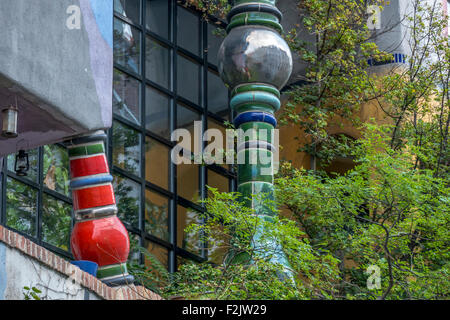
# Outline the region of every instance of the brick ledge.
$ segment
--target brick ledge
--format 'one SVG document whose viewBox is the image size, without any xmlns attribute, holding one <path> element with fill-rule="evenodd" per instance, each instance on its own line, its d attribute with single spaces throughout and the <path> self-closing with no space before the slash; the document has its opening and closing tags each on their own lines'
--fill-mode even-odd
<svg viewBox="0 0 450 320">
<path fill-rule="evenodd" d="M 101 281 L 88 273 L 83 271 L 74 265 L 50 251 L 40 246 L 23 236 L 0 225 L 0 241 L 13 248 L 17 249 L 26 255 L 55 270 L 69 277 L 73 278 L 82 286 L 89 290 L 94 292 L 101 297 L 107 300 L 163 300 L 160 296 L 142 286 L 129 285 L 118 288 L 109 287 Z"/>
</svg>

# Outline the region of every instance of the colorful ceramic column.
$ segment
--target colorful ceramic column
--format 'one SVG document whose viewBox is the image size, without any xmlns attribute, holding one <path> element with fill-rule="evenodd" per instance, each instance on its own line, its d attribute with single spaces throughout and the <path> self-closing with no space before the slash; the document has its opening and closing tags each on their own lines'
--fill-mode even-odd
<svg viewBox="0 0 450 320">
<path fill-rule="evenodd" d="M 76 222 L 71 235 L 71 244 L 72 252 L 76 260 L 85 260 L 94 262 L 98 264 L 97 277 L 110 286 L 133 283 L 133 277 L 127 273 L 126 262 L 128 257 L 130 244 L 127 230 L 117 216 L 117 210 L 112 182 L 113 178 L 110 174 L 105 152 L 104 141 L 108 138 L 104 131 L 98 131 L 92 134 L 75 138 L 65 142 L 68 149 L 70 164 L 70 172 L 71 180 L 70 185 L 72 192 L 73 206 Z"/>
<path fill-rule="evenodd" d="M 238 191 L 245 196 L 264 194 L 269 198 L 273 198 L 273 155 L 276 147 L 273 143 L 273 132 L 277 122 L 274 114 L 280 107 L 280 90 L 286 83 L 292 71 L 292 57 L 289 47 L 280 35 L 282 29 L 280 22 L 282 15 L 275 5 L 276 0 L 237 0 L 228 15 L 227 35 L 220 48 L 218 56 L 219 62 L 219 71 L 224 82 L 231 90 L 231 97 L 230 104 L 235 113 L 234 124 L 237 129 L 241 129 L 245 132 L 249 129 L 255 129 L 258 134 L 248 136 L 242 141 L 238 142 L 237 150 L 238 156 Z M 271 220 L 275 212 L 254 199 L 250 204 L 262 219 Z M 284 255 L 280 254 L 277 259 L 285 265 Z M 256 162 L 250 160 L 252 156 L 257 158 Z M 268 163 L 260 159 L 269 159 Z M 245 159 L 244 163 L 240 164 L 240 160 Z M 260 132 L 267 132 L 265 136 Z"/>
</svg>

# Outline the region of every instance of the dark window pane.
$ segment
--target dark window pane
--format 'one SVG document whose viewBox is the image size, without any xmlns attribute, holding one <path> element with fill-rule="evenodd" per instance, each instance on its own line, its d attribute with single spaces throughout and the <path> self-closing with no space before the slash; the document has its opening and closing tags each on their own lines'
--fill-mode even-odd
<svg viewBox="0 0 450 320">
<path fill-rule="evenodd" d="M 50 189 L 68 196 L 70 195 L 69 190 L 69 162 L 68 153 L 66 149 L 62 147 L 55 145 L 45 145 L 44 148 L 43 181 L 46 186 Z"/>
<path fill-rule="evenodd" d="M 113 164 L 123 169 L 131 172 L 137 175 L 141 174 L 140 173 L 140 134 L 136 131 L 132 129 L 127 126 L 123 125 L 116 121 L 113 121 Z"/>
<path fill-rule="evenodd" d="M 140 0 L 114 0 L 114 11 L 115 11 L 122 15 L 127 17 L 133 21 L 134 23 L 139 24 L 140 22 Z"/>
<path fill-rule="evenodd" d="M 217 226 L 211 230 L 208 236 L 207 246 L 208 250 L 208 260 L 214 263 L 218 264 L 222 264 L 225 257 L 231 247 L 229 241 L 229 235 L 225 234 L 221 226 Z"/>
<path fill-rule="evenodd" d="M 167 198 L 147 189 L 146 191 L 145 208 L 145 231 L 152 235 L 153 235 L 164 240 L 169 241 L 168 222 L 168 218 L 169 202 L 168 198 Z"/>
<path fill-rule="evenodd" d="M 214 188 L 218 189 L 219 192 L 229 192 L 229 180 L 228 178 L 217 173 L 211 170 L 208 170 L 208 181 L 207 185 Z"/>
<path fill-rule="evenodd" d="M 170 139 L 170 101 L 169 97 L 150 87 L 146 87 L 146 128 L 151 131 L 165 138 Z"/>
<path fill-rule="evenodd" d="M 43 241 L 67 251 L 69 250 L 69 243 L 71 223 L 72 219 L 71 216 L 72 206 L 62 201 L 56 199 L 51 196 L 44 193 L 43 195 L 42 222 L 42 233 Z"/>
<path fill-rule="evenodd" d="M 6 224 L 8 226 L 28 234 L 32 236 L 36 236 L 36 226 L 35 222 L 37 209 L 37 191 L 34 189 L 12 178 L 7 178 L 6 195 Z"/>
<path fill-rule="evenodd" d="M 180 164 L 176 166 L 177 174 L 177 187 L 178 195 L 190 201 L 195 202 L 199 200 L 199 164 Z"/>
<path fill-rule="evenodd" d="M 149 253 L 150 253 L 151 257 L 145 256 L 145 265 L 151 269 L 151 271 L 156 271 L 154 267 L 154 259 L 155 259 L 166 268 L 167 268 L 168 264 L 168 253 L 167 249 L 153 242 L 146 240 L 145 243 L 145 247 Z"/>
<path fill-rule="evenodd" d="M 229 151 L 226 150 L 227 144 L 226 146 L 227 141 L 226 134 L 226 127 L 222 124 L 219 123 L 215 120 L 209 117 L 207 123 L 208 127 L 208 131 L 210 129 L 216 129 L 220 131 L 222 138 L 222 146 L 218 149 L 220 149 L 218 154 L 217 155 L 217 159 L 221 159 L 223 163 L 221 164 L 218 162 L 214 163 L 223 167 L 226 169 L 230 169 L 230 165 L 226 163 L 227 159 L 226 158 L 227 155 L 226 152 L 230 152 L 231 155 L 233 151 L 234 150 L 232 145 Z M 205 136 L 212 140 L 208 143 L 213 143 L 213 142 L 215 138 L 211 138 L 209 137 L 213 135 L 211 134 L 205 133 Z M 214 150 L 211 154 L 211 156 L 215 158 L 216 156 L 216 151 L 218 150 Z"/>
<path fill-rule="evenodd" d="M 29 159 L 29 169 L 26 176 L 23 177 L 32 180 L 30 181 L 37 182 L 38 174 L 38 148 L 35 149 L 27 150 L 28 155 Z M 7 167 L 9 171 L 14 172 L 15 172 L 14 167 L 15 169 L 15 160 L 16 154 L 9 154 L 7 160 Z"/>
<path fill-rule="evenodd" d="M 207 94 L 208 102 L 208 111 L 215 113 L 225 118 L 229 114 L 228 101 L 228 90 L 219 76 L 215 73 L 208 71 L 207 78 L 207 82 L 208 82 L 207 86 L 208 90 Z"/>
<path fill-rule="evenodd" d="M 216 28 L 216 27 L 210 24 L 208 24 L 207 31 L 208 32 L 207 39 L 208 43 L 207 46 L 208 62 L 212 64 L 217 65 L 218 63 L 217 56 L 220 46 L 224 39 L 224 30 L 220 28 Z"/>
<path fill-rule="evenodd" d="M 169 71 L 169 66 L 170 52 L 168 48 L 157 42 L 148 37 L 147 36 L 146 43 L 146 50 L 145 54 L 146 64 L 146 77 L 150 80 L 166 88 L 169 88 L 169 82 L 170 78 Z"/>
<path fill-rule="evenodd" d="M 114 19 L 114 62 L 122 66 L 127 69 L 136 73 L 140 73 L 140 31 L 133 27 L 115 18 Z"/>
<path fill-rule="evenodd" d="M 200 51 L 199 26 L 199 16 L 179 6 L 177 9 L 177 44 L 183 48 L 188 50 L 198 55 Z"/>
<path fill-rule="evenodd" d="M 188 151 L 185 155 L 184 159 L 185 158 L 192 160 L 191 157 L 190 152 L 197 152 L 201 153 L 202 137 L 202 123 L 197 123 L 199 134 L 195 134 L 195 122 L 201 121 L 201 115 L 195 111 L 181 105 L 177 105 L 177 128 L 183 128 L 188 130 L 190 134 L 190 140 L 186 140 L 183 136 L 183 140 L 179 139 L 178 145 Z M 197 149 L 195 149 L 195 140 L 193 140 L 197 138 Z"/>
<path fill-rule="evenodd" d="M 168 25 L 169 21 L 168 14 L 168 5 L 169 1 L 165 0 L 147 0 L 146 7 L 146 27 L 151 31 L 163 37 L 168 38 Z"/>
<path fill-rule="evenodd" d="M 133 78 L 121 72 L 114 68 L 113 89 L 113 109 L 115 113 L 139 125 L 140 123 L 140 107 L 139 109 L 140 101 L 140 83 Z"/>
<path fill-rule="evenodd" d="M 130 233 L 129 231 L 130 245 L 130 252 L 128 258 L 128 262 L 130 263 L 134 263 L 139 264 L 140 262 L 140 254 L 141 256 L 140 247 L 140 237 L 136 234 Z"/>
<path fill-rule="evenodd" d="M 163 188 L 168 189 L 169 187 L 169 179 L 170 149 L 166 146 L 160 143 L 153 139 L 146 137 L 146 149 L 145 176 L 146 180 Z"/>
<path fill-rule="evenodd" d="M 200 221 L 198 217 L 198 214 L 195 210 L 178 205 L 177 210 L 177 246 L 181 248 L 201 256 L 202 244 L 200 235 L 196 232 L 186 232 L 185 230 L 189 225 L 194 224 L 200 224 Z"/>
<path fill-rule="evenodd" d="M 177 86 L 178 94 L 183 97 L 199 105 L 200 99 L 199 89 L 200 71 L 200 65 L 189 59 L 181 55 L 178 55 L 177 60 Z"/>
<path fill-rule="evenodd" d="M 140 198 L 140 191 L 141 186 L 135 182 L 118 175 L 114 175 L 113 184 L 116 198 L 116 202 L 118 207 L 118 216 L 122 221 L 127 223 L 135 227 L 139 227 Z"/>
<path fill-rule="evenodd" d="M 193 135 L 194 126 L 194 122 L 197 121 L 201 121 L 201 115 L 197 112 L 189 108 L 185 107 L 181 105 L 177 105 L 177 128 L 184 128 L 189 130 Z"/>
</svg>

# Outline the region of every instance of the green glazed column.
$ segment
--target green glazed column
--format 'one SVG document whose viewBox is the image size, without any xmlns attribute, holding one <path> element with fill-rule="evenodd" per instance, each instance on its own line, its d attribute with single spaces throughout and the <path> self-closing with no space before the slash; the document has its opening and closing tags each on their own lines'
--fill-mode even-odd
<svg viewBox="0 0 450 320">
<path fill-rule="evenodd" d="M 238 166 L 238 191 L 245 197 L 260 194 L 273 199 L 274 194 L 273 177 L 273 155 L 279 145 L 274 145 L 273 134 L 277 124 L 274 114 L 280 107 L 280 90 L 286 83 L 292 71 L 292 57 L 289 47 L 280 35 L 282 28 L 280 22 L 282 15 L 275 5 L 276 0 L 236 0 L 227 17 L 228 21 L 227 36 L 220 47 L 218 55 L 219 65 L 219 71 L 224 82 L 231 90 L 230 106 L 235 112 L 234 124 L 236 129 L 241 129 L 245 133 L 243 138 L 238 140 L 237 152 Z M 256 199 L 248 203 L 262 219 L 270 221 L 275 213 Z M 283 264 L 288 265 L 283 255 L 279 255 L 276 259 Z M 248 134 L 248 129 L 254 129 L 253 134 Z M 262 230 L 255 237 L 256 242 Z"/>
</svg>

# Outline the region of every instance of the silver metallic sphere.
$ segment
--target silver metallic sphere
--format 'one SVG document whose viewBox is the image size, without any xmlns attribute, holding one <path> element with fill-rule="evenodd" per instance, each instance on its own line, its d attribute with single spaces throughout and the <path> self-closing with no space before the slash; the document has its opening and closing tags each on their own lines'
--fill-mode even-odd
<svg viewBox="0 0 450 320">
<path fill-rule="evenodd" d="M 270 84 L 280 89 L 285 85 L 292 71 L 292 57 L 291 52 L 287 44 L 279 34 L 271 29 L 259 26 L 243 26 L 232 29 L 221 45 L 218 55 L 219 65 L 219 71 L 224 82 L 228 84 L 231 90 L 239 84 L 252 83 L 265 83 Z"/>
</svg>

